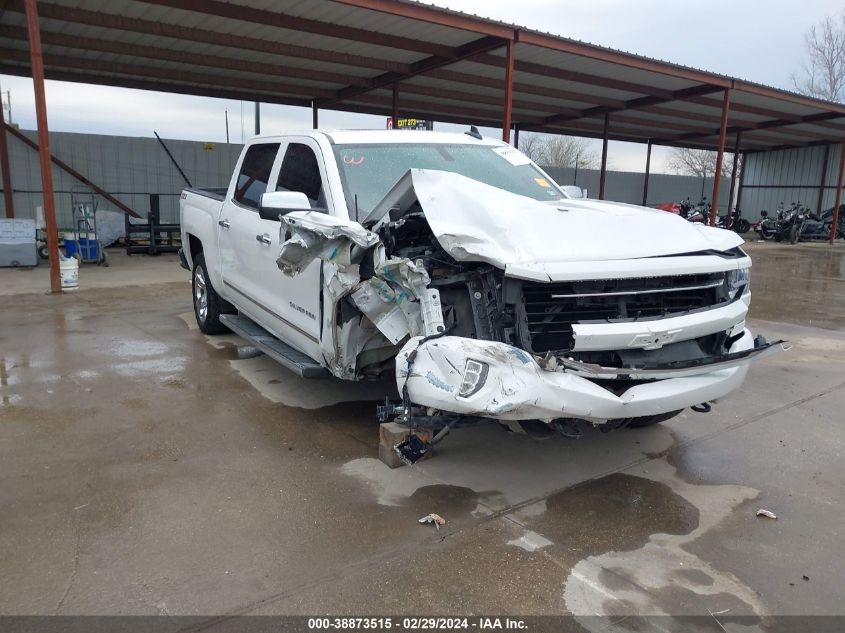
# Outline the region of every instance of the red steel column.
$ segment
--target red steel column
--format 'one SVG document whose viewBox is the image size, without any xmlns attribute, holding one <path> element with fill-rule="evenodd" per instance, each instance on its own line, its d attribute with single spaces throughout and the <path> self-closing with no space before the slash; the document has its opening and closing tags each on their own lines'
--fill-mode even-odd
<svg viewBox="0 0 845 633">
<path fill-rule="evenodd" d="M 0 172 L 2 172 L 2 182 L 4 194 L 5 214 L 7 218 L 14 218 L 14 213 L 13 194 L 10 169 L 10 164 L 6 134 L 4 115 L 0 103 Z"/>
<path fill-rule="evenodd" d="M 604 120 L 602 153 L 600 174 L 599 199 L 604 201 L 608 149 L 609 131 L 609 123 L 610 117 L 609 112 L 605 112 Z"/>
<path fill-rule="evenodd" d="M 720 133 L 716 164 L 714 178 L 714 184 L 711 204 L 710 219 L 709 224 L 715 227 L 718 208 L 718 198 L 721 180 L 721 173 L 724 155 L 724 150 L 726 139 L 727 126 L 730 103 L 730 90 L 728 87 L 724 92 L 722 107 Z"/>
<path fill-rule="evenodd" d="M 503 121 L 502 140 L 506 143 L 510 143 L 510 130 L 512 122 L 513 73 L 514 71 L 514 40 L 508 40 L 507 43 L 505 72 L 505 88 L 503 114 Z"/>
<path fill-rule="evenodd" d="M 55 208 L 55 202 L 52 178 L 52 172 L 44 81 L 44 71 L 36 0 L 24 0 L 25 12 L 27 25 L 35 99 L 40 165 L 44 203 L 45 222 L 50 265 L 50 281 L 52 293 L 61 293 L 59 265 L 58 237 Z"/>
<path fill-rule="evenodd" d="M 318 127 L 318 113 L 319 109 L 316 101 L 312 101 L 312 128 L 316 130 Z"/>
<path fill-rule="evenodd" d="M 647 206 L 648 189 L 649 185 L 650 165 L 652 150 L 652 141 L 650 138 L 647 145 L 647 153 L 645 171 L 643 187 L 642 202 L 642 206 Z"/>
<path fill-rule="evenodd" d="M 825 149 L 822 166 L 821 173 L 817 203 L 817 213 L 821 213 L 822 209 L 824 192 L 827 181 L 827 173 L 831 148 L 831 144 L 827 144 Z"/>
<path fill-rule="evenodd" d="M 840 143 L 840 159 L 835 199 L 830 238 L 829 239 L 831 246 L 835 241 L 837 233 L 841 200 L 842 196 L 843 176 L 845 173 L 845 143 Z"/>
</svg>

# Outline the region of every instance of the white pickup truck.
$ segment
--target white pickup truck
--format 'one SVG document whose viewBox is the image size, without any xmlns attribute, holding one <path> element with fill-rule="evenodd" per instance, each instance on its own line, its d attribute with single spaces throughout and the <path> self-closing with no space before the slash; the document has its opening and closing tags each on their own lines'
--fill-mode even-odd
<svg viewBox="0 0 845 633">
<path fill-rule="evenodd" d="M 232 329 L 304 377 L 333 376 L 346 380 L 374 379 L 394 373 L 402 403 L 387 409 L 401 421 L 441 428 L 463 419 L 518 421 L 527 429 L 550 428 L 568 434 L 574 420 L 613 427 L 642 426 L 666 420 L 687 407 L 703 407 L 741 386 L 751 360 L 787 348 L 783 342 L 768 343 L 746 329 L 751 261 L 735 232 L 693 224 L 671 214 L 631 205 L 568 197 L 562 188 L 517 149 L 473 132 L 460 134 L 408 131 L 308 132 L 252 139 L 244 148 L 226 192 L 186 189 L 182 194 L 183 265 L 192 271 L 194 308 L 200 329 L 209 335 Z"/>
</svg>

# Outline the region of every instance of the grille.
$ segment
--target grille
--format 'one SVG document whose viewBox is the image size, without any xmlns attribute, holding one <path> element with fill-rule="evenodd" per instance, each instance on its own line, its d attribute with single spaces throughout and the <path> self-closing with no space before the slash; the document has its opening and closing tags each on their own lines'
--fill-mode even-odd
<svg viewBox="0 0 845 633">
<path fill-rule="evenodd" d="M 686 313 L 693 310 L 716 306 L 731 301 L 724 273 L 633 279 L 619 279 L 547 283 L 523 282 L 524 305 L 529 347 L 533 353 L 570 349 L 573 344 L 572 323 L 595 322 L 614 322 L 658 318 Z"/>
</svg>

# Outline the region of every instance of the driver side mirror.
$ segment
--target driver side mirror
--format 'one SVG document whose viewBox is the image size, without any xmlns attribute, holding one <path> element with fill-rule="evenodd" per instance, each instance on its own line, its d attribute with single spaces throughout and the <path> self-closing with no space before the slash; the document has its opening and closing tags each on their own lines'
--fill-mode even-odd
<svg viewBox="0 0 845 633">
<path fill-rule="evenodd" d="M 308 211 L 312 210 L 311 206 L 307 197 L 304 193 L 300 192 L 286 191 L 278 191 L 276 192 L 268 192 L 261 195 L 258 212 L 262 219 L 274 221 L 279 221 L 279 216 L 285 215 L 293 211 Z"/>
</svg>

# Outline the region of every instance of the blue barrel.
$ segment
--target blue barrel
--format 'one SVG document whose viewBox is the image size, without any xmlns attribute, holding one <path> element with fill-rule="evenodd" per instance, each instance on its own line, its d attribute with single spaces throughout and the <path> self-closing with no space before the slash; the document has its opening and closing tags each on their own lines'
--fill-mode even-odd
<svg viewBox="0 0 845 633">
<path fill-rule="evenodd" d="M 87 238 L 78 238 L 74 240 L 65 239 L 64 244 L 67 257 L 74 257 L 78 251 L 83 260 L 99 260 L 100 257 L 99 244 L 96 240 Z"/>
</svg>

